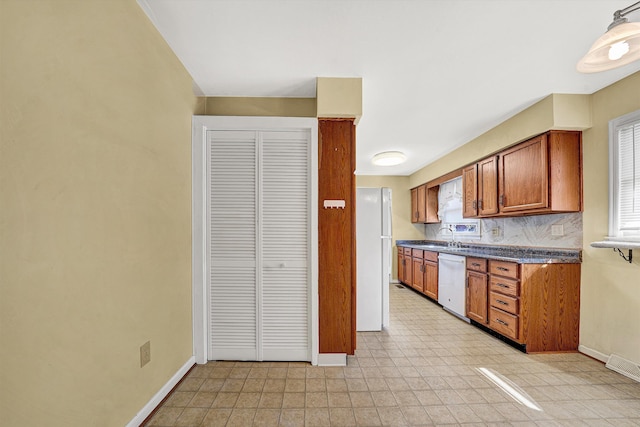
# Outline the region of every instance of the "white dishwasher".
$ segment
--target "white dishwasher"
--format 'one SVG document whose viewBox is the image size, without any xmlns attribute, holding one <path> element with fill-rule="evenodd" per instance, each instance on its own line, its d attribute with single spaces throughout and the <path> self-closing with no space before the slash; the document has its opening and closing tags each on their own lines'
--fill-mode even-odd
<svg viewBox="0 0 640 427">
<path fill-rule="evenodd" d="M 463 256 L 439 253 L 438 288 L 438 302 L 446 310 L 460 318 L 468 322 L 470 321 L 466 316 L 465 262 L 465 257 Z"/>
</svg>

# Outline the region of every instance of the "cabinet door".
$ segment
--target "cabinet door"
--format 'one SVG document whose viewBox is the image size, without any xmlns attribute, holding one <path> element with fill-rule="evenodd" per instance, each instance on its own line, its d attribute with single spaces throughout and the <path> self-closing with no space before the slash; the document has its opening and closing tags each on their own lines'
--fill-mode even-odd
<svg viewBox="0 0 640 427">
<path fill-rule="evenodd" d="M 476 217 L 478 213 L 477 206 L 477 165 L 473 164 L 463 169 L 462 177 L 463 193 L 463 217 Z"/>
<path fill-rule="evenodd" d="M 548 166 L 547 135 L 542 135 L 527 142 L 518 145 L 500 154 L 499 184 L 500 200 L 500 213 L 544 208 L 548 207 Z"/>
<path fill-rule="evenodd" d="M 401 284 L 405 282 L 404 273 L 404 259 L 403 248 L 401 247 L 397 247 L 397 276 L 398 280 Z"/>
<path fill-rule="evenodd" d="M 424 293 L 429 297 L 437 301 L 438 297 L 438 266 L 437 262 L 424 261 L 424 266 Z"/>
<path fill-rule="evenodd" d="M 417 222 L 422 223 L 426 223 L 427 219 L 426 210 L 427 212 L 426 206 L 427 200 L 426 202 L 427 189 L 426 184 L 417 188 L 417 207 L 418 217 Z"/>
<path fill-rule="evenodd" d="M 405 283 L 412 286 L 413 280 L 413 279 L 412 256 L 410 255 L 405 254 L 404 257 L 403 261 L 404 267 L 404 275 Z"/>
<path fill-rule="evenodd" d="M 488 300 L 488 288 L 487 275 L 473 271 L 467 271 L 467 317 L 480 323 L 486 324 L 488 320 L 487 314 Z"/>
<path fill-rule="evenodd" d="M 411 284 L 413 288 L 421 292 L 424 292 L 424 275 L 423 258 L 412 258 L 412 280 Z"/>
<path fill-rule="evenodd" d="M 494 156 L 483 160 L 477 164 L 478 184 L 478 215 L 481 216 L 492 215 L 498 213 L 498 157 Z"/>
<path fill-rule="evenodd" d="M 417 223 L 419 218 L 418 205 L 418 190 L 417 188 L 413 188 L 412 190 L 411 188 L 411 222 L 413 223 Z"/>
<path fill-rule="evenodd" d="M 439 223 L 440 221 L 438 214 L 438 194 L 439 186 L 433 186 L 426 189 L 426 216 L 425 223 Z"/>
</svg>

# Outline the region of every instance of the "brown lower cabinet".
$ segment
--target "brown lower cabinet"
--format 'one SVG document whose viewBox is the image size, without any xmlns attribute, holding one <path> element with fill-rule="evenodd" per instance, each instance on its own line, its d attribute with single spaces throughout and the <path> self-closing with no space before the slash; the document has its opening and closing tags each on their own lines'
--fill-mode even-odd
<svg viewBox="0 0 640 427">
<path fill-rule="evenodd" d="M 424 277 L 424 294 L 437 301 L 438 297 L 438 253 L 436 252 L 424 251 L 423 257 Z"/>
<path fill-rule="evenodd" d="M 399 246 L 397 250 L 398 280 L 402 283 L 410 286 L 417 291 L 437 301 L 438 295 L 438 253 L 434 252 L 408 248 Z"/>
<path fill-rule="evenodd" d="M 577 351 L 579 339 L 580 281 L 580 264 L 557 263 L 539 264 L 523 264 L 473 257 L 466 257 L 466 315 L 474 324 L 487 328 L 517 344 L 528 353 L 549 352 L 570 352 Z M 399 246 L 398 251 L 398 277 L 399 281 L 419 291 L 437 302 L 438 278 L 438 252 L 418 251 Z"/>
<path fill-rule="evenodd" d="M 423 254 L 423 250 L 416 249 L 412 249 L 412 278 L 410 284 L 414 289 L 420 292 L 424 292 L 424 275 Z"/>
<path fill-rule="evenodd" d="M 579 342 L 580 276 L 580 264 L 551 263 L 547 264 L 520 264 L 509 262 L 488 260 L 488 327 L 511 340 L 524 346 L 527 353 L 577 351 Z"/>
<path fill-rule="evenodd" d="M 397 271 L 398 281 L 405 284 L 412 286 L 413 275 L 412 272 L 413 268 L 412 263 L 413 263 L 412 256 L 412 249 L 399 246 L 397 248 Z"/>
<path fill-rule="evenodd" d="M 487 263 L 486 259 L 466 257 L 466 312 L 468 318 L 484 325 L 488 324 L 488 286 Z"/>
</svg>

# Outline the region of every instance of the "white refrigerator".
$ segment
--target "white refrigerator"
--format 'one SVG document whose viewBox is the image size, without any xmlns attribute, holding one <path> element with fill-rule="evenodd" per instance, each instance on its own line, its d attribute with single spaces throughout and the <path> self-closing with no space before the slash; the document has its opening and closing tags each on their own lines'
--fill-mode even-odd
<svg viewBox="0 0 640 427">
<path fill-rule="evenodd" d="M 356 256 L 357 260 L 356 309 L 356 331 L 379 331 L 389 325 L 389 288 L 391 272 L 392 241 L 391 206 L 391 188 L 356 188 Z"/>
</svg>

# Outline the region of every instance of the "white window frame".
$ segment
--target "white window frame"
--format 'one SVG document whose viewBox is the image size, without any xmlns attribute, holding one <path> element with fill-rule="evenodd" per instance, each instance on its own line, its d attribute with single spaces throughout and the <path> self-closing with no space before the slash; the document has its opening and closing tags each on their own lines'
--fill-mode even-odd
<svg viewBox="0 0 640 427">
<path fill-rule="evenodd" d="M 615 238 L 616 241 L 629 241 L 636 242 L 640 240 L 640 231 L 635 235 L 623 235 L 619 228 L 618 220 L 619 216 L 619 203 L 618 188 L 620 180 L 618 159 L 619 145 L 618 137 L 620 129 L 631 125 L 640 123 L 640 109 L 633 112 L 609 121 L 609 238 Z M 640 164 L 636 166 L 640 168 Z"/>
</svg>

